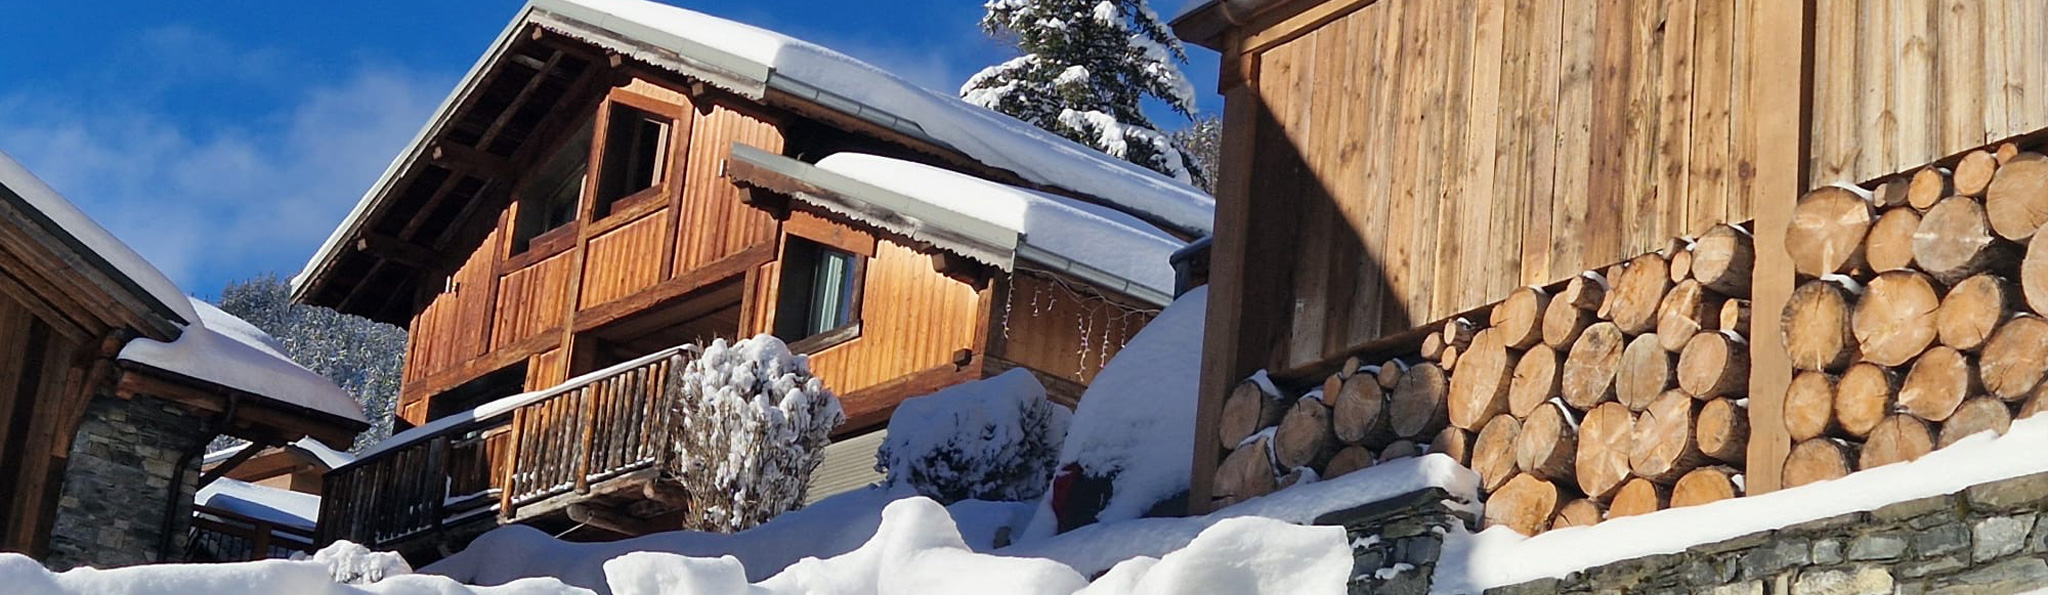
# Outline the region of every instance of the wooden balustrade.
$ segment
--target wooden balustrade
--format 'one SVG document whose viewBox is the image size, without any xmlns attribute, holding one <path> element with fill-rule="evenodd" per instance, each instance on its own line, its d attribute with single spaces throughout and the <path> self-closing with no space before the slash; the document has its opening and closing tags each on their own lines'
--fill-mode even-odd
<svg viewBox="0 0 2048 595">
<path fill-rule="evenodd" d="M 673 410 L 663 391 L 669 372 L 692 356 L 685 347 L 658 352 L 565 382 L 548 390 L 514 396 L 396 435 L 367 455 L 326 475 L 321 513 L 320 543 L 344 539 L 377 547 L 429 531 L 495 507 L 501 517 L 511 517 L 519 506 L 566 494 L 587 492 L 591 484 L 637 470 L 660 467 L 670 452 L 666 438 Z"/>
<path fill-rule="evenodd" d="M 200 562 L 234 562 L 286 557 L 295 552 L 312 552 L 315 534 L 311 531 L 197 504 L 194 509 L 187 550 L 187 561 Z"/>
</svg>

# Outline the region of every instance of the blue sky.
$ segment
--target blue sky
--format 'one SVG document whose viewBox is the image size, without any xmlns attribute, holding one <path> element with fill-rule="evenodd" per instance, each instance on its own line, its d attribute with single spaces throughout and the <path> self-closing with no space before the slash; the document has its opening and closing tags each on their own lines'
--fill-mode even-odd
<svg viewBox="0 0 2048 595">
<path fill-rule="evenodd" d="M 227 282 L 272 270 L 289 277 L 299 269 L 517 10 L 520 2 L 146 2 L 51 2 L 0 18 L 0 145 L 195 295 L 211 297 Z M 806 38 L 886 68 L 927 86 L 950 92 L 975 71 L 1010 56 L 1010 50 L 977 30 L 982 7 L 972 0 L 664 0 L 681 6 Z M 1214 53 L 1192 47 L 1188 73 L 1201 93 L 1201 110 L 1217 112 Z M 1181 0 L 1154 0 L 1156 10 L 1171 15 Z M 1181 122 L 1161 117 L 1162 127 L 1178 127 Z"/>
</svg>

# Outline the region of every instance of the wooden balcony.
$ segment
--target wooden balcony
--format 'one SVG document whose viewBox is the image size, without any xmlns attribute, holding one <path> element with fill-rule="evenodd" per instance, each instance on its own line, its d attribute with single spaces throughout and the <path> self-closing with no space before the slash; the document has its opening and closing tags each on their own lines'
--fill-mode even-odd
<svg viewBox="0 0 2048 595">
<path fill-rule="evenodd" d="M 609 510 L 574 508 L 582 503 L 638 486 L 656 505 L 636 507 L 639 513 L 659 512 L 678 499 L 662 497 L 655 485 L 664 474 L 673 477 L 668 436 L 674 410 L 663 389 L 670 373 L 695 355 L 684 347 L 667 349 L 570 380 L 551 389 L 505 398 L 397 435 L 353 463 L 330 471 L 325 478 L 319 525 L 321 544 L 344 539 L 374 547 L 387 547 L 459 524 L 512 523 L 565 512 L 611 518 Z"/>
</svg>

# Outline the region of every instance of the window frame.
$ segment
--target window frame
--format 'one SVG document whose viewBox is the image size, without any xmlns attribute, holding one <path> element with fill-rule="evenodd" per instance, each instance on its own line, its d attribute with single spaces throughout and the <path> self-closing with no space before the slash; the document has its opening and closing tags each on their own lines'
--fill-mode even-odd
<svg viewBox="0 0 2048 595">
<path fill-rule="evenodd" d="M 680 187 L 678 177 L 684 175 L 693 123 L 688 107 L 620 87 L 612 89 L 600 103 L 596 121 L 598 134 L 594 136 L 584 204 L 579 219 L 595 223 L 632 220 L 667 203 L 673 192 Z M 620 105 L 653 116 L 666 119 L 666 138 L 662 144 L 663 154 L 656 158 L 655 182 L 648 187 L 607 200 L 599 198 L 609 155 L 612 118 Z"/>
<path fill-rule="evenodd" d="M 873 254 L 872 248 L 861 250 L 860 244 L 850 245 L 843 241 L 821 240 L 809 234 L 785 233 L 778 255 L 774 316 L 768 332 L 786 341 L 793 352 L 807 354 L 814 353 L 848 342 L 861 336 L 868 266 Z M 792 311 L 785 300 L 789 295 L 790 251 L 798 240 L 821 252 L 828 251 L 849 255 L 850 266 L 845 279 L 850 288 L 847 309 L 847 320 L 834 327 L 792 340 L 779 332 Z M 802 300 L 805 324 L 809 323 L 809 311 L 814 303 L 809 295 Z M 804 288 L 807 293 L 814 293 L 816 285 L 808 285 Z M 812 266 L 807 273 L 816 275 L 816 266 Z"/>
</svg>

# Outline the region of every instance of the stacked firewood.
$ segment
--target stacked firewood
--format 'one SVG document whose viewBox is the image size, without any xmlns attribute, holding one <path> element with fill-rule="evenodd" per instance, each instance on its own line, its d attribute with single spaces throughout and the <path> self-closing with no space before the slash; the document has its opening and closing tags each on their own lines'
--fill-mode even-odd
<svg viewBox="0 0 2048 595">
<path fill-rule="evenodd" d="M 1303 398 L 1290 401 L 1262 377 L 1241 384 L 1225 402 L 1218 437 L 1230 454 L 1216 473 L 1216 493 L 1228 499 L 1250 497 L 1284 485 L 1308 469 L 1329 477 L 1376 462 L 1425 452 L 1446 454 L 1479 474 L 1487 524 L 1505 524 L 1524 534 L 1739 495 L 1747 442 L 1748 311 L 1753 245 L 1747 230 L 1722 224 L 1701 236 L 1550 288 L 1522 287 L 1472 318 L 1454 318 L 1423 337 L 1415 357 L 1371 367 L 1350 362 Z"/>
<path fill-rule="evenodd" d="M 1787 488 L 1837 477 L 1861 469 L 1910 460 L 1984 430 L 2003 432 L 2015 417 L 2025 417 L 2040 407 L 2048 358 L 2048 235 L 2036 233 L 2048 219 L 2048 158 L 2007 144 L 1994 151 L 1973 151 L 1949 168 L 1930 166 L 1874 188 L 1825 187 L 1801 196 L 1785 241 L 1800 281 L 1782 315 L 1786 342 L 1796 373 L 1785 400 L 1785 424 L 1794 444 L 1782 473 Z"/>
<path fill-rule="evenodd" d="M 1453 448 L 1429 443 L 1442 422 L 1449 379 L 1442 368 L 1430 363 L 1410 365 L 1421 360 L 1414 355 L 1368 366 L 1353 356 L 1321 384 L 1294 399 L 1261 374 L 1240 383 L 1226 398 L 1218 425 L 1218 438 L 1227 455 L 1217 470 L 1214 490 L 1220 506 L 1268 493 L 1295 483 L 1310 474 L 1320 477 L 1334 477 L 1383 462 Z"/>
</svg>

